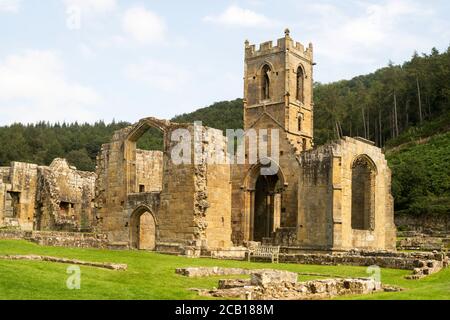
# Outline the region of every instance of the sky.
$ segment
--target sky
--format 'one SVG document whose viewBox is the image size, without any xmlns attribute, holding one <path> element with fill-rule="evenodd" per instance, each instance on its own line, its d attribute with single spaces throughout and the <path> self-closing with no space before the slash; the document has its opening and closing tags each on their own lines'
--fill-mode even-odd
<svg viewBox="0 0 450 320">
<path fill-rule="evenodd" d="M 244 43 L 247 38 L 253 45 L 283 37 L 285 27 L 290 29 L 292 38 L 304 44 L 313 43 L 316 63 L 314 80 L 324 83 L 345 79 L 372 72 L 390 62 L 401 63 L 409 59 L 415 51 L 430 53 L 432 46 L 445 51 L 450 44 L 450 0 L 381 0 L 377 1 L 347 0 L 342 1 L 310 0 L 237 0 L 233 1 L 217 0 L 140 0 L 0 0 L 0 126 L 16 122 L 33 123 L 39 121 L 60 122 L 133 121 L 150 116 L 169 119 L 176 115 L 195 110 L 218 101 L 235 99 L 243 95 Z"/>
</svg>

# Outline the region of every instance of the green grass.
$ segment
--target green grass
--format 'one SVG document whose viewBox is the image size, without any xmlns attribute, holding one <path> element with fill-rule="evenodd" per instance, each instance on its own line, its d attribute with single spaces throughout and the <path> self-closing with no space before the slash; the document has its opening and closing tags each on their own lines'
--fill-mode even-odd
<svg viewBox="0 0 450 320">
<path fill-rule="evenodd" d="M 224 277 L 196 278 L 189 278 L 174 274 L 175 268 L 193 266 L 213 266 L 255 268 L 273 268 L 302 273 L 314 273 L 352 277 L 367 277 L 366 267 L 336 266 L 325 266 L 286 264 L 248 263 L 248 262 L 205 259 L 192 259 L 139 251 L 114 251 L 91 249 L 76 249 L 39 246 L 25 241 L 1 240 L 0 245 L 0 255 L 9 254 L 34 254 L 73 258 L 88 261 L 128 263 L 128 271 L 114 271 L 91 267 L 81 267 L 81 290 L 67 290 L 66 285 L 67 273 L 65 264 L 31 261 L 14 261 L 0 260 L 0 299 L 204 299 L 188 288 L 211 288 L 217 286 L 218 279 Z M 450 299 L 450 268 L 421 280 L 407 280 L 403 277 L 411 272 L 403 270 L 382 269 L 382 282 L 403 287 L 406 291 L 394 293 L 382 293 L 366 296 L 343 297 L 347 299 Z M 303 281 L 318 278 L 317 276 L 300 276 L 298 280 Z"/>
</svg>

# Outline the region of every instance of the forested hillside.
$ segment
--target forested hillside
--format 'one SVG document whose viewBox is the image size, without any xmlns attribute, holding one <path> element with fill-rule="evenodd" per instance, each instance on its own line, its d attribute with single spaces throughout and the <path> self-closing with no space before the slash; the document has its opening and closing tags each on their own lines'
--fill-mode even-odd
<svg viewBox="0 0 450 320">
<path fill-rule="evenodd" d="M 0 127 L 0 166 L 5 166 L 9 165 L 11 161 L 21 161 L 35 163 L 42 165 L 49 165 L 54 158 L 59 157 L 67 158 L 69 162 L 82 170 L 92 171 L 95 170 L 95 158 L 102 144 L 110 140 L 114 131 L 129 125 L 124 122 L 106 124 L 103 122 L 97 122 L 94 124 L 50 124 L 45 122 L 41 122 L 33 125 L 14 124 L 9 126 Z"/>
<path fill-rule="evenodd" d="M 328 84 L 316 84 L 314 94 L 315 106 L 315 134 L 316 144 L 321 144 L 328 140 L 335 139 L 341 136 L 360 136 L 376 142 L 378 146 L 384 147 L 390 139 L 391 145 L 395 145 L 398 137 L 404 132 L 415 126 L 423 124 L 427 120 L 431 120 L 448 115 L 450 108 L 450 48 L 445 52 L 441 54 L 434 48 L 430 54 L 419 55 L 415 53 L 411 60 L 401 65 L 395 65 L 391 63 L 386 67 L 376 71 L 372 74 L 356 77 L 350 80 L 345 80 Z M 448 129 L 449 123 L 441 129 Z"/>
<path fill-rule="evenodd" d="M 374 141 L 379 146 L 384 148 L 393 174 L 393 189 L 396 211 L 413 214 L 434 213 L 450 213 L 450 116 L 450 48 L 442 54 L 434 48 L 430 54 L 414 55 L 411 60 L 401 65 L 391 64 L 371 74 L 328 84 L 316 83 L 314 92 L 315 110 L 315 144 L 319 145 L 343 136 L 361 136 Z M 24 161 L 47 165 L 56 157 L 64 157 L 80 169 L 93 171 L 95 167 L 95 158 L 102 144 L 109 141 L 114 131 L 129 125 L 125 122 L 85 124 L 51 124 L 42 122 L 34 125 L 16 124 L 0 127 L 0 166 L 6 166 L 12 161 Z M 202 121 L 204 125 L 224 130 L 243 128 L 243 117 L 242 98 L 231 101 L 218 102 L 208 107 L 174 117 L 172 121 L 179 122 Z M 147 149 L 160 149 L 163 143 L 157 130 L 152 130 L 137 143 L 139 147 Z"/>
</svg>

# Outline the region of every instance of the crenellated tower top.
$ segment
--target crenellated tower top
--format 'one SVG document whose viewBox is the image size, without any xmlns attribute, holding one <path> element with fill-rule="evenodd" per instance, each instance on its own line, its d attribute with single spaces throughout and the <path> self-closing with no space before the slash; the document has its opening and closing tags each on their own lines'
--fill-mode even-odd
<svg viewBox="0 0 450 320">
<path fill-rule="evenodd" d="M 245 106 L 244 121 L 246 128 L 253 127 L 264 112 L 284 128 L 289 137 L 298 150 L 306 150 L 311 148 L 313 143 L 313 46 L 311 42 L 307 47 L 291 38 L 289 29 L 286 28 L 284 37 L 277 40 L 276 45 L 271 41 L 261 43 L 258 47 L 247 40 L 245 42 L 244 102 Z"/>
<path fill-rule="evenodd" d="M 247 39 L 245 45 L 245 58 L 248 59 L 257 58 L 266 55 L 274 54 L 287 51 L 286 50 L 291 51 L 309 60 L 313 60 L 313 46 L 311 42 L 305 50 L 305 46 L 302 43 L 294 41 L 290 36 L 289 29 L 285 29 L 285 37 L 278 39 L 275 46 L 273 45 L 273 41 L 269 41 L 259 44 L 257 49 L 255 44 L 251 44 Z"/>
</svg>

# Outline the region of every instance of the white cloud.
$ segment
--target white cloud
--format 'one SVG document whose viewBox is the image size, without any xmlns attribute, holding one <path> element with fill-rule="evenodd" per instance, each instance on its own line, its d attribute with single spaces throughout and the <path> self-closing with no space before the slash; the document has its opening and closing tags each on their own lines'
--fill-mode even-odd
<svg viewBox="0 0 450 320">
<path fill-rule="evenodd" d="M 30 50 L 20 54 L 11 55 L 0 61 L 0 109 L 0 117 L 3 123 L 18 122 L 35 122 L 40 120 L 53 121 L 72 121 L 76 120 L 83 121 L 90 121 L 97 118 L 93 107 L 101 101 L 99 95 L 92 89 L 70 81 L 66 78 L 64 63 L 56 52 Z"/>
<path fill-rule="evenodd" d="M 189 73 L 185 68 L 168 63 L 154 60 L 153 59 L 149 59 L 141 63 L 131 64 L 126 67 L 124 72 L 127 78 L 131 80 L 143 83 L 154 89 L 163 90 L 167 92 L 171 92 L 178 91 L 184 87 L 185 85 L 189 83 Z"/>
<path fill-rule="evenodd" d="M 20 8 L 21 0 L 0 0 L 0 12 L 5 12 L 16 13 L 18 12 Z"/>
<path fill-rule="evenodd" d="M 84 43 L 81 43 L 79 47 L 81 55 L 86 59 L 92 59 L 96 57 L 96 54 L 92 48 L 88 45 Z"/>
<path fill-rule="evenodd" d="M 224 12 L 218 15 L 209 15 L 204 17 L 202 21 L 209 22 L 228 26 L 247 27 L 251 27 L 266 28 L 276 26 L 277 22 L 266 17 L 265 15 L 257 13 L 251 10 L 242 8 L 233 4 L 232 6 L 228 7 Z"/>
<path fill-rule="evenodd" d="M 340 4 L 320 3 L 306 4 L 301 7 L 302 13 L 315 18 L 304 25 L 314 44 L 316 58 L 320 58 L 327 65 L 333 66 L 333 70 L 327 69 L 327 75 L 335 79 L 343 76 L 356 69 L 361 73 L 368 72 L 387 64 L 389 58 L 396 62 L 400 62 L 409 57 L 415 49 L 421 50 L 422 47 L 433 46 L 429 39 L 424 39 L 423 34 L 412 32 L 408 26 L 429 20 L 434 13 L 426 4 L 418 1 L 396 0 L 386 0 L 375 3 L 364 2 L 356 0 L 346 4 L 354 9 L 350 10 L 344 5 Z M 317 68 L 321 67 L 321 62 Z"/>
<path fill-rule="evenodd" d="M 142 44 L 159 43 L 164 40 L 166 32 L 166 25 L 163 19 L 153 12 L 148 10 L 143 7 L 133 7 L 126 11 L 123 17 L 122 24 L 123 30 L 135 40 Z"/>
<path fill-rule="evenodd" d="M 116 0 L 63 0 L 66 7 L 68 8 L 75 7 L 81 10 L 82 14 L 92 15 L 111 12 L 117 8 L 117 4 Z"/>
</svg>

